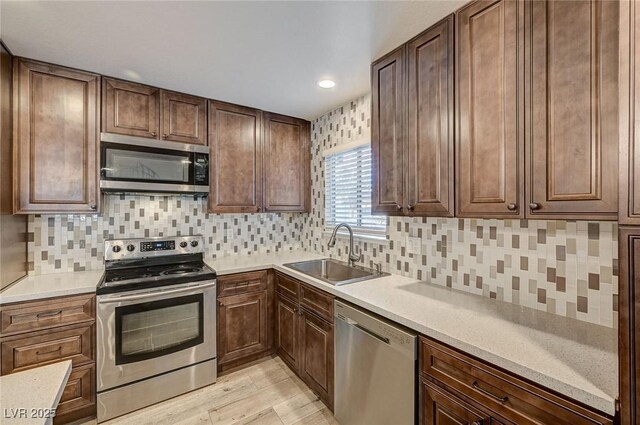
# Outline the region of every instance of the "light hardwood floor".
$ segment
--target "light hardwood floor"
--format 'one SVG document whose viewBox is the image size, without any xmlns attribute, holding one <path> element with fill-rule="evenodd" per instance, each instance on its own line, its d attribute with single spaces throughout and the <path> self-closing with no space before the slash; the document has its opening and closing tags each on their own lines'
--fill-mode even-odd
<svg viewBox="0 0 640 425">
<path fill-rule="evenodd" d="M 338 425 L 331 412 L 287 366 L 277 357 L 272 357 L 241 370 L 219 377 L 215 384 L 134 412 L 105 423 L 107 425 L 141 424 L 190 425 L 198 424 L 205 425 L 221 424 L 248 425 Z M 84 422 L 83 425 L 95 424 L 95 421 Z"/>
</svg>

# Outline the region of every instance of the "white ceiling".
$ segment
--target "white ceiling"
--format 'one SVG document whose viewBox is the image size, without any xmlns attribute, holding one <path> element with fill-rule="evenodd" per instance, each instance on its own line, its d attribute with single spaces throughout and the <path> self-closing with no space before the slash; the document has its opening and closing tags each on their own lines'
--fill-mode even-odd
<svg viewBox="0 0 640 425">
<path fill-rule="evenodd" d="M 312 119 L 369 91 L 369 67 L 371 62 L 460 7 L 466 0 L 426 1 L 413 2 L 399 1 L 372 2 L 368 1 L 231 2 L 189 1 L 17 1 L 0 0 L 0 37 L 14 54 L 78 68 L 161 87 L 305 118 Z M 327 78 L 334 79 L 338 85 L 329 91 L 317 88 L 316 81 Z"/>
</svg>

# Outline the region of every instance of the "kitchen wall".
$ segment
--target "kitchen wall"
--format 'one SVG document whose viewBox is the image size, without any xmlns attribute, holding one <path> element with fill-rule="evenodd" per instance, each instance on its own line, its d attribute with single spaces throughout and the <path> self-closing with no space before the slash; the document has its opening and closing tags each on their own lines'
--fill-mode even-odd
<svg viewBox="0 0 640 425">
<path fill-rule="evenodd" d="M 617 326 L 618 263 L 617 256 L 617 223 L 607 222 L 560 221 L 538 220 L 500 220 L 421 218 L 387 218 L 387 241 L 358 241 L 358 247 L 363 253 L 366 266 L 381 262 L 386 271 L 521 305 L 610 327 Z M 346 258 L 348 240 L 344 237 L 330 250 L 326 245 L 329 235 L 324 232 L 324 167 L 322 151 L 347 142 L 370 138 L 370 96 L 366 95 L 326 114 L 312 122 L 311 142 L 312 146 L 312 209 L 304 224 L 302 240 L 305 249 L 334 257 Z M 420 253 L 409 253 L 407 247 L 407 237 L 421 237 Z"/>
<path fill-rule="evenodd" d="M 208 258 L 238 253 L 245 254 L 300 249 L 301 245 L 300 237 L 304 217 L 300 214 L 207 214 L 206 199 L 186 197 L 111 195 L 104 198 L 103 211 L 101 215 L 30 215 L 28 226 L 29 273 L 33 275 L 68 271 L 97 270 L 103 268 L 104 240 L 112 238 L 131 238 L 196 234 L 203 234 L 206 239 Z"/>
</svg>

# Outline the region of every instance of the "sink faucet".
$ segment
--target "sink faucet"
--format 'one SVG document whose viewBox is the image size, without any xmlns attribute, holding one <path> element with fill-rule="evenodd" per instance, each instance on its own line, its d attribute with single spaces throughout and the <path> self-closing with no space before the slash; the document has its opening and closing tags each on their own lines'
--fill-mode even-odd
<svg viewBox="0 0 640 425">
<path fill-rule="evenodd" d="M 349 252 L 348 263 L 350 266 L 354 266 L 356 262 L 360 261 L 364 255 L 361 254 L 359 255 L 354 252 L 354 238 L 352 228 L 348 224 L 344 223 L 340 223 L 335 227 L 331 236 L 328 243 L 328 247 L 331 248 L 335 246 L 337 232 L 340 227 L 344 227 L 348 230 L 349 234 Z"/>
</svg>

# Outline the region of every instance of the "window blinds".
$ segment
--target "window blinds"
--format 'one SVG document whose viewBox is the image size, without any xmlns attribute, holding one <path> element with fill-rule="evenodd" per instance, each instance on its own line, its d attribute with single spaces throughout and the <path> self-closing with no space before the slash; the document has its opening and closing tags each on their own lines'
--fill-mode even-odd
<svg viewBox="0 0 640 425">
<path fill-rule="evenodd" d="M 331 227 L 341 223 L 348 223 L 358 234 L 383 235 L 386 229 L 386 217 L 375 217 L 371 215 L 372 169 L 372 159 L 371 148 L 369 144 L 361 145 L 351 149 L 336 153 L 330 154 L 325 157 L 325 222 L 327 227 Z"/>
</svg>

